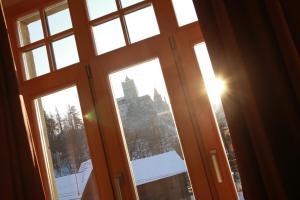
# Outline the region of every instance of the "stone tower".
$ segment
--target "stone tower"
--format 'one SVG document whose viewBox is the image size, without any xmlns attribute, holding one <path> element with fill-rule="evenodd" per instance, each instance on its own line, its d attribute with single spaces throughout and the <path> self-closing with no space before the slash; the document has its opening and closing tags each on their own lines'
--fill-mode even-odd
<svg viewBox="0 0 300 200">
<path fill-rule="evenodd" d="M 127 75 L 124 82 L 122 82 L 122 86 L 124 94 L 124 98 L 126 99 L 130 99 L 138 97 L 138 94 L 137 89 L 135 83 L 133 79 L 129 79 Z"/>
</svg>

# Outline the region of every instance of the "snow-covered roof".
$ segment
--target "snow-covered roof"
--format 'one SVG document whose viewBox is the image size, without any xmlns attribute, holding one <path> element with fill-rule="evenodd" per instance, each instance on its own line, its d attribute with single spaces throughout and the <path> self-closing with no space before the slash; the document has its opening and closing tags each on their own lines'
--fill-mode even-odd
<svg viewBox="0 0 300 200">
<path fill-rule="evenodd" d="M 137 185 L 141 185 L 147 183 L 184 173 L 187 171 L 184 161 L 180 157 L 175 151 L 168 152 L 141 159 L 134 160 L 131 162 L 135 179 Z M 56 183 L 58 195 L 60 200 L 64 200 L 79 199 L 81 198 L 91 173 L 93 168 L 91 161 L 91 159 L 81 163 L 78 173 L 56 178 Z"/>
<path fill-rule="evenodd" d="M 81 199 L 83 193 L 91 173 L 93 168 L 90 158 L 88 161 L 82 162 L 78 171 L 78 173 L 56 178 L 56 183 L 58 196 L 60 200 L 66 200 Z"/>
<path fill-rule="evenodd" d="M 135 179 L 136 185 L 140 185 L 158 180 L 166 178 L 187 172 L 187 170 L 184 162 L 176 152 L 177 151 L 170 151 L 165 153 L 164 153 L 145 158 L 131 161 L 133 171 Z"/>
</svg>

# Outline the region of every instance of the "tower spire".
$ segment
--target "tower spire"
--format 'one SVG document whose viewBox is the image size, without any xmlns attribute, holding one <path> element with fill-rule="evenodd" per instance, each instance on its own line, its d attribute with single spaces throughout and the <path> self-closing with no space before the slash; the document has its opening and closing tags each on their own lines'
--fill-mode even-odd
<svg viewBox="0 0 300 200">
<path fill-rule="evenodd" d="M 154 88 L 154 93 L 153 100 L 159 102 L 163 101 L 162 100 L 161 94 L 160 94 L 156 88 Z"/>
<path fill-rule="evenodd" d="M 138 97 L 138 94 L 137 89 L 135 83 L 133 79 L 130 79 L 126 74 L 125 80 L 126 81 L 122 82 L 122 86 L 124 95 L 124 97 L 128 99 Z"/>
</svg>

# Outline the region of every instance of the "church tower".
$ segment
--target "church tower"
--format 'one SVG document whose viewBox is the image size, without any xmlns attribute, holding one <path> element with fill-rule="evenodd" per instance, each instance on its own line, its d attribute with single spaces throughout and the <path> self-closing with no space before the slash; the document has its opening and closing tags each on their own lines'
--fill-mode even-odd
<svg viewBox="0 0 300 200">
<path fill-rule="evenodd" d="M 122 86 L 124 94 L 124 97 L 127 99 L 129 99 L 138 97 L 138 93 L 137 90 L 135 83 L 133 79 L 129 79 L 127 75 L 124 82 L 122 82 Z"/>
</svg>

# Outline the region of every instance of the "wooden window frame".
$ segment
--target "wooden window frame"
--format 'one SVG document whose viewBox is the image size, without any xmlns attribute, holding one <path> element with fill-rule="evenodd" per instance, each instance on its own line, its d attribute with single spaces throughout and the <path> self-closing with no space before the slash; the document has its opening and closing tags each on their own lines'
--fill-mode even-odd
<svg viewBox="0 0 300 200">
<path fill-rule="evenodd" d="M 198 94 L 192 93 L 192 89 L 195 89 L 189 81 L 189 77 L 194 69 L 186 69 L 183 62 L 191 63 L 195 67 L 195 62 L 190 59 L 196 59 L 189 56 L 180 57 L 186 55 L 181 51 L 187 48 L 183 41 L 188 35 L 181 32 L 187 31 L 191 29 L 191 33 L 198 35 L 193 42 L 199 43 L 204 41 L 197 21 L 179 28 L 171 0 L 165 0 L 163 4 L 161 0 L 147 0 L 125 8 L 121 8 L 120 0 L 117 0 L 118 11 L 103 17 L 89 21 L 85 0 L 68 1 L 73 27 L 60 33 L 50 36 L 47 31 L 47 24 L 44 9 L 62 1 L 60 0 L 42 0 L 37 5 L 35 0 L 29 0 L 24 3 L 18 4 L 5 10 L 8 27 L 17 74 L 19 83 L 20 93 L 24 96 L 24 100 L 28 113 L 34 146 L 37 156 L 40 173 L 41 174 L 47 199 L 51 199 L 51 194 L 50 187 L 45 167 L 45 161 L 40 143 L 40 139 L 34 107 L 32 102 L 36 98 L 54 91 L 73 85 L 77 86 L 83 114 L 91 110 L 96 114 L 95 105 L 90 90 L 88 77 L 86 75 L 86 66 L 101 57 L 104 61 L 99 64 L 105 65 L 105 57 L 114 56 L 124 48 L 129 48 L 145 44 L 147 39 L 136 43 L 130 44 L 128 34 L 125 23 L 124 15 L 128 13 L 152 4 L 155 11 L 160 31 L 160 35 L 153 37 L 161 37 L 168 38 L 179 73 L 179 77 L 182 84 L 190 115 L 197 130 L 197 140 L 204 162 L 204 166 L 213 198 L 222 198 L 218 195 L 223 194 L 222 199 L 234 199 L 235 192 L 232 188 L 232 179 L 227 164 L 220 165 L 221 171 L 225 181 L 222 183 L 217 183 L 214 170 L 212 166 L 210 150 L 215 149 L 218 153 L 217 155 L 221 163 L 227 163 L 224 149 L 220 140 L 214 119 L 203 119 L 200 115 L 199 104 L 195 104 L 201 102 L 201 106 L 206 107 L 205 111 L 201 110 L 201 116 L 206 115 L 213 116 L 208 98 L 199 99 Z M 97 122 L 84 121 L 89 145 L 98 184 L 98 189 L 102 198 L 110 200 L 114 198 L 112 182 L 110 175 L 112 167 L 107 164 L 107 153 L 105 150 L 105 144 L 101 135 L 101 128 Z M 120 17 L 125 38 L 126 46 L 116 50 L 100 55 L 96 54 L 91 27 L 109 20 L 117 16 Z M 46 44 L 51 73 L 28 80 L 24 80 L 24 72 L 21 55 L 21 52 L 41 46 Z M 16 20 L 38 10 L 41 14 L 42 25 L 45 39 L 20 47 L 18 39 Z M 58 40 L 73 34 L 75 35 L 80 62 L 56 71 L 51 43 Z M 199 76 L 192 80 L 201 86 L 203 82 L 199 71 L 195 74 Z M 211 130 L 214 133 L 208 135 Z M 82 12 L 75 12 L 78 10 L 82 10 Z"/>
<path fill-rule="evenodd" d="M 19 67 L 19 78 L 23 81 L 21 82 L 26 81 L 25 68 L 22 58 L 22 53 L 29 51 L 42 46 L 45 46 L 47 50 L 48 60 L 50 70 L 49 74 L 57 70 L 56 67 L 53 49 L 52 48 L 52 43 L 61 39 L 65 38 L 74 34 L 75 38 L 77 37 L 74 33 L 74 29 L 73 27 L 56 34 L 52 35 L 50 35 L 50 31 L 48 27 L 47 18 L 46 13 L 45 13 L 47 8 L 55 6 L 61 2 L 63 1 L 54 1 L 52 4 L 52 2 L 36 9 L 34 10 L 39 13 L 41 20 L 44 37 L 44 38 L 35 42 L 25 45 L 21 46 L 20 44 L 20 40 L 16 41 L 18 42 L 17 47 L 18 47 L 15 52 L 20 56 L 17 57 L 20 57 L 19 62 L 20 62 L 22 67 Z M 19 32 L 17 26 L 15 31 Z M 68 0 L 65 0 L 67 4 L 68 4 Z M 21 72 L 22 76 L 20 76 Z M 35 78 L 37 77 L 32 77 Z"/>
</svg>

